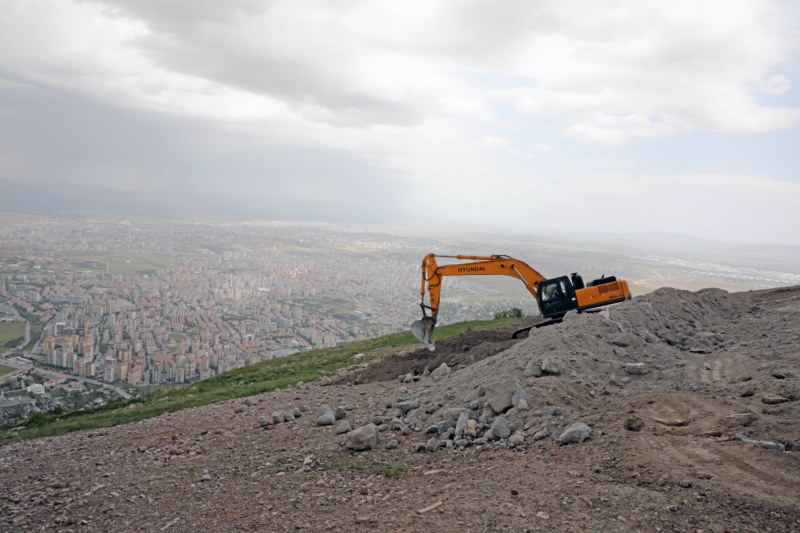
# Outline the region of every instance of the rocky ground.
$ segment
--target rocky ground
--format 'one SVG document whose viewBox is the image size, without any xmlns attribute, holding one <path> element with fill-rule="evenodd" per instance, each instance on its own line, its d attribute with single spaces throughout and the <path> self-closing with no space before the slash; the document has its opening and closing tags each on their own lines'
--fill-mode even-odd
<svg viewBox="0 0 800 533">
<path fill-rule="evenodd" d="M 569 316 L 560 324 L 534 330 L 526 340 L 508 341 L 508 332 L 470 332 L 441 344 L 436 352 L 413 349 L 368 366 L 354 367 L 329 381 L 165 415 L 134 424 L 0 447 L 0 531 L 291 531 L 295 530 L 490 531 L 798 531 L 800 523 L 800 288 L 730 294 L 715 289 L 693 293 L 665 288 L 602 313 Z"/>
</svg>

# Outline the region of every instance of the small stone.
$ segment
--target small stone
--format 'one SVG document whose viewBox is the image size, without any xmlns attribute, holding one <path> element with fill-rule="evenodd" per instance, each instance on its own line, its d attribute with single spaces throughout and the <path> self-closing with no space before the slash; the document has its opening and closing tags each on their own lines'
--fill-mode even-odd
<svg viewBox="0 0 800 533">
<path fill-rule="evenodd" d="M 549 430 L 545 429 L 543 429 L 538 431 L 533 435 L 532 439 L 535 441 L 539 441 L 548 437 L 550 434 Z"/>
<path fill-rule="evenodd" d="M 347 420 L 341 420 L 334 426 L 334 434 L 338 435 L 350 432 L 352 428 L 350 424 Z"/>
<path fill-rule="evenodd" d="M 426 444 L 422 443 L 416 443 L 414 447 L 414 451 L 418 453 L 420 452 L 424 452 L 426 449 Z"/>
<path fill-rule="evenodd" d="M 273 422 L 272 417 L 265 416 L 261 416 L 258 420 L 259 424 L 261 427 L 265 427 L 272 426 Z"/>
<path fill-rule="evenodd" d="M 678 486 L 682 488 L 687 489 L 692 487 L 692 483 L 688 480 L 681 480 L 677 482 Z"/>
<path fill-rule="evenodd" d="M 525 442 L 525 438 L 524 434 L 517 432 L 510 436 L 508 440 L 509 444 L 516 446 Z"/>
<path fill-rule="evenodd" d="M 235 413 L 241 413 L 245 411 L 246 409 L 243 405 L 239 405 L 234 408 Z"/>
<path fill-rule="evenodd" d="M 296 407 L 294 407 L 292 411 L 292 413 L 295 418 L 299 418 L 302 416 L 302 412 L 300 408 Z"/>
<path fill-rule="evenodd" d="M 747 412 L 743 413 L 736 413 L 723 417 L 722 420 L 723 425 L 728 428 L 732 428 L 742 426 L 746 427 L 752 424 L 757 418 L 755 414 Z"/>
<path fill-rule="evenodd" d="M 462 437 L 464 433 L 464 430 L 469 419 L 469 415 L 466 413 L 461 413 L 458 418 L 455 426 L 454 433 L 455 437 Z"/>
<path fill-rule="evenodd" d="M 346 448 L 357 451 L 364 451 L 377 447 L 379 440 L 379 432 L 377 427 L 373 424 L 368 424 L 347 433 Z"/>
<path fill-rule="evenodd" d="M 547 357 L 542 360 L 541 365 L 541 369 L 543 374 L 547 375 L 560 376 L 563 370 L 561 363 L 556 359 L 551 357 Z"/>
<path fill-rule="evenodd" d="M 765 404 L 773 405 L 778 404 L 784 403 L 789 401 L 789 399 L 781 396 L 764 396 L 761 401 Z"/>
<path fill-rule="evenodd" d="M 511 434 L 511 429 L 507 421 L 503 416 L 500 416 L 495 419 L 491 425 L 491 429 L 493 434 L 499 439 L 504 439 L 508 438 Z"/>
<path fill-rule="evenodd" d="M 515 380 L 507 380 L 495 383 L 486 387 L 486 402 L 496 414 L 502 414 L 513 406 L 512 399 L 513 393 L 517 390 L 517 386 Z"/>
<path fill-rule="evenodd" d="M 530 360 L 526 366 L 523 373 L 525 377 L 541 377 L 543 374 L 541 367 L 541 362 L 537 360 Z"/>
<path fill-rule="evenodd" d="M 439 438 L 433 437 L 427 441 L 425 448 L 430 452 L 435 452 L 439 449 L 440 443 L 438 439 Z"/>
<path fill-rule="evenodd" d="M 624 423 L 624 426 L 626 430 L 637 432 L 642 430 L 644 426 L 644 422 L 640 417 L 632 416 L 634 417 L 627 418 Z"/>
<path fill-rule="evenodd" d="M 281 411 L 274 411 L 271 416 L 272 416 L 273 420 L 273 424 L 277 425 L 278 424 L 283 423 L 285 420 L 284 413 Z"/>
<path fill-rule="evenodd" d="M 435 382 L 449 375 L 451 370 L 447 364 L 443 362 L 443 363 L 432 372 L 431 373 L 431 377 Z"/>
<path fill-rule="evenodd" d="M 386 449 L 389 450 L 397 449 L 399 445 L 398 441 L 394 439 L 392 439 L 387 442 Z"/>
<path fill-rule="evenodd" d="M 253 398 L 247 398 L 246 400 L 245 398 L 244 404 L 247 406 L 253 406 L 258 404 L 259 403 L 257 399 Z"/>
<path fill-rule="evenodd" d="M 475 438 L 477 435 L 477 421 L 471 419 L 466 422 L 463 433 L 463 436 L 471 438 Z"/>
<path fill-rule="evenodd" d="M 324 404 L 319 407 L 317 414 L 317 426 L 327 426 L 334 425 L 336 420 L 335 415 L 332 409 L 328 405 Z"/>
<path fill-rule="evenodd" d="M 557 442 L 563 445 L 568 444 L 581 443 L 590 438 L 592 431 L 591 427 L 582 422 L 578 422 L 571 425 L 558 437 Z"/>
<path fill-rule="evenodd" d="M 644 363 L 626 363 L 625 366 L 625 372 L 630 375 L 642 375 L 647 373 L 647 369 Z"/>
<path fill-rule="evenodd" d="M 670 512 L 677 512 L 678 510 L 678 506 L 674 504 L 671 504 L 667 506 L 667 510 Z"/>
<path fill-rule="evenodd" d="M 522 389 L 517 389 L 512 395 L 512 404 L 516 409 L 521 410 L 529 410 L 529 401 L 531 400 L 531 396 L 526 390 Z"/>
<path fill-rule="evenodd" d="M 283 413 L 285 423 L 286 422 L 294 421 L 295 418 L 292 412 L 288 411 L 287 411 Z"/>
<path fill-rule="evenodd" d="M 212 476 L 208 472 L 204 472 L 206 473 L 203 473 L 200 479 L 201 482 L 207 482 L 212 480 Z"/>
<path fill-rule="evenodd" d="M 334 414 L 336 420 L 340 420 L 346 417 L 346 411 L 345 407 L 340 405 L 336 409 Z"/>
</svg>

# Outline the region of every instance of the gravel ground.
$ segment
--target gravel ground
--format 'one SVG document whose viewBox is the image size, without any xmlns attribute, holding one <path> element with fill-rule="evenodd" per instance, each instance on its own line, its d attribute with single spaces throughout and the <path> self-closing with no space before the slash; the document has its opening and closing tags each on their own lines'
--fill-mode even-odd
<svg viewBox="0 0 800 533">
<path fill-rule="evenodd" d="M 740 531 L 798 531 L 800 521 L 800 288 L 729 294 L 715 289 L 696 293 L 665 289 L 614 307 L 607 313 L 568 316 L 562 324 L 534 330 L 529 338 L 512 344 L 490 332 L 471 332 L 441 345 L 439 354 L 404 353 L 371 369 L 352 369 L 329 381 L 160 416 L 134 424 L 8 445 L 0 448 L 0 531 L 326 531 Z M 317 425 L 317 410 L 321 404 L 344 407 L 339 414 L 355 428 L 373 421 L 379 429 L 379 442 L 372 451 L 354 452 L 347 449 L 348 436 Z M 447 422 L 456 409 L 478 429 L 458 447 Z M 591 437 L 579 443 L 560 445 L 557 439 L 576 422 L 591 427 Z M 301 417 L 273 425 L 275 411 L 290 412 L 296 408 Z M 507 423 L 510 436 L 503 436 L 498 418 Z M 426 446 L 432 438 L 440 449 L 432 454 Z M 450 370 L 433 372 L 444 362 Z M 411 375 L 401 385 L 397 375 Z"/>
</svg>

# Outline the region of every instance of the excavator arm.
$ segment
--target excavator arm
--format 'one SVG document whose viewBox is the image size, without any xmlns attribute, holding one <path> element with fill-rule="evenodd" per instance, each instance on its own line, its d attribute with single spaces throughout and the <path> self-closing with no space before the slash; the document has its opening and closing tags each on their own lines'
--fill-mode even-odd
<svg viewBox="0 0 800 533">
<path fill-rule="evenodd" d="M 423 319 L 412 324 L 412 333 L 431 350 L 433 350 L 432 333 L 437 320 L 443 278 L 447 276 L 494 275 L 504 275 L 520 279 L 533 297 L 537 299 L 537 288 L 540 282 L 545 279 L 539 272 L 524 262 L 504 255 L 478 256 L 470 255 L 444 256 L 437 256 L 460 260 L 473 261 L 466 263 L 461 263 L 439 266 L 436 255 L 431 253 L 425 256 L 422 263 L 421 298 L 421 306 L 423 313 Z M 425 303 L 426 291 L 429 296 L 429 304 Z"/>
</svg>

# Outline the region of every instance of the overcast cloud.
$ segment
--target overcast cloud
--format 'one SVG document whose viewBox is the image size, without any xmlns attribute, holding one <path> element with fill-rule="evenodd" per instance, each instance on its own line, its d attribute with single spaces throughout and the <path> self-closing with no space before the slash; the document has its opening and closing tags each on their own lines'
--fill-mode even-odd
<svg viewBox="0 0 800 533">
<path fill-rule="evenodd" d="M 0 184 L 6 189 L 0 208 L 64 203 L 76 209 L 167 211 L 404 224 L 427 223 L 493 229 L 684 233 L 722 239 L 800 244 L 800 157 L 797 153 L 800 103 L 795 86 L 800 78 L 800 11 L 793 3 L 762 0 L 584 2 L 439 0 L 427 2 L 280 0 L 4 0 L 0 28 Z"/>
</svg>

